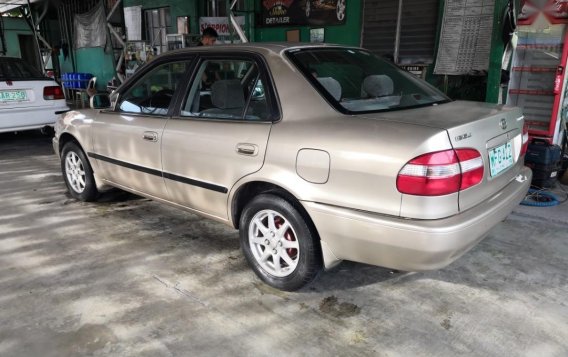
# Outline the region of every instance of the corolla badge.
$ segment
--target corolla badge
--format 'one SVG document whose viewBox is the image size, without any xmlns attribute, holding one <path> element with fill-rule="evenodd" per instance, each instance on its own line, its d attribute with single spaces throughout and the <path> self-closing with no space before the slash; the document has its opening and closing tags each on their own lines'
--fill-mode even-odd
<svg viewBox="0 0 568 357">
<path fill-rule="evenodd" d="M 459 141 L 467 139 L 471 137 L 472 135 L 472 134 L 468 132 L 469 133 L 465 133 L 461 135 L 456 136 L 455 139 L 457 141 Z"/>
<path fill-rule="evenodd" d="M 504 130 L 507 129 L 507 122 L 505 118 L 502 118 L 500 121 L 500 125 L 499 123 L 500 127 Z"/>
</svg>

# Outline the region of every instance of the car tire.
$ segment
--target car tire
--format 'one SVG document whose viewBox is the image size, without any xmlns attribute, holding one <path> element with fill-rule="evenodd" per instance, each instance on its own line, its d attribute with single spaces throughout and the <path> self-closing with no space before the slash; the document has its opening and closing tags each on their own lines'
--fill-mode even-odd
<svg viewBox="0 0 568 357">
<path fill-rule="evenodd" d="M 92 169 L 88 160 L 82 149 L 74 142 L 70 142 L 65 144 L 61 153 L 61 167 L 63 176 L 67 187 L 71 195 L 75 198 L 81 201 L 87 202 L 96 200 L 99 194 L 95 182 Z"/>
<path fill-rule="evenodd" d="M 297 290 L 313 280 L 322 269 L 322 257 L 318 237 L 299 211 L 287 200 L 272 194 L 262 194 L 255 197 L 245 208 L 240 220 L 240 235 L 241 247 L 248 263 L 253 270 L 262 281 L 275 288 L 287 291 Z"/>
</svg>

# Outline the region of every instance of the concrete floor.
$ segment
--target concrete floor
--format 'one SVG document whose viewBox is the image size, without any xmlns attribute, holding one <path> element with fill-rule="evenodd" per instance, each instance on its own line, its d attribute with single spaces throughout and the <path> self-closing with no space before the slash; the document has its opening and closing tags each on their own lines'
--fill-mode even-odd
<svg viewBox="0 0 568 357">
<path fill-rule="evenodd" d="M 521 207 L 491 232 L 488 238 L 458 261 L 443 270 L 424 273 L 394 273 L 382 268 L 346 262 L 332 271 L 323 273 L 315 283 L 296 293 L 279 292 L 262 284 L 247 267 L 238 247 L 237 231 L 181 211 L 124 193 L 106 194 L 99 203 L 80 203 L 68 197 L 49 139 L 29 134 L 16 136 L 1 134 L 0 143 L 0 356 L 297 356 L 568 356 L 568 204 L 552 208 Z"/>
</svg>

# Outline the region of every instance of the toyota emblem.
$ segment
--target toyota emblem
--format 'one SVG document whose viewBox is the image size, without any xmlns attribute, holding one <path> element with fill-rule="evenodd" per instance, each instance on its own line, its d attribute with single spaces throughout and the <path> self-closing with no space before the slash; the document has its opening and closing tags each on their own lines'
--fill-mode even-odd
<svg viewBox="0 0 568 357">
<path fill-rule="evenodd" d="M 507 122 L 505 118 L 502 118 L 500 121 L 500 126 L 503 130 L 507 129 Z"/>
</svg>

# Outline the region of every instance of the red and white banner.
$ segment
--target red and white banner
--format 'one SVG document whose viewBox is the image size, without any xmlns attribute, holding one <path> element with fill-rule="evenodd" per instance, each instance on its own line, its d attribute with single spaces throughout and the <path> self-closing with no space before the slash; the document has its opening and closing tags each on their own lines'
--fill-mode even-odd
<svg viewBox="0 0 568 357">
<path fill-rule="evenodd" d="M 230 36 L 231 28 L 229 24 L 229 21 L 227 17 L 201 17 L 199 20 L 199 30 L 201 35 L 206 27 L 210 27 L 216 30 L 219 36 Z M 245 16 L 236 16 L 236 20 L 239 25 L 244 31 L 245 20 Z"/>
</svg>

